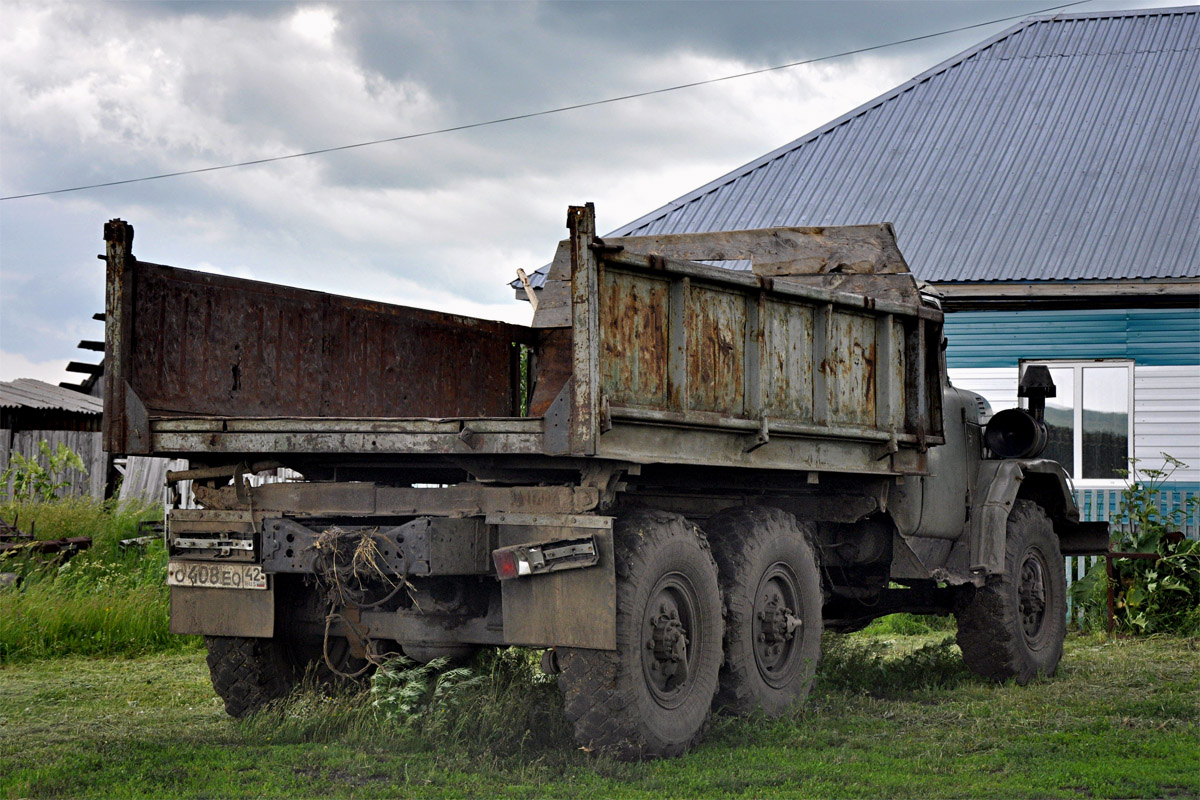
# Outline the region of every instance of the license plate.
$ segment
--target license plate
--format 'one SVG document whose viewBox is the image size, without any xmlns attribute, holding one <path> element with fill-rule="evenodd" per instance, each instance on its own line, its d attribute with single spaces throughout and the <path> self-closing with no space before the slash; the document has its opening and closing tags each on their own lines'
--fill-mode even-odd
<svg viewBox="0 0 1200 800">
<path fill-rule="evenodd" d="M 205 562 L 171 561 L 168 566 L 167 585 L 201 588 L 244 589 L 267 590 L 267 577 L 263 572 L 261 566 L 253 564 L 225 564 Z"/>
</svg>

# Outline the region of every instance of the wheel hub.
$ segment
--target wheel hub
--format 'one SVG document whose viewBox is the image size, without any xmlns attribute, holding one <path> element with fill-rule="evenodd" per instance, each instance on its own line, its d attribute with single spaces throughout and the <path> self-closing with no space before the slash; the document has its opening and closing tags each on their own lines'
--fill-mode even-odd
<svg viewBox="0 0 1200 800">
<path fill-rule="evenodd" d="M 769 662 L 782 655 L 786 644 L 796 636 L 796 630 L 805 623 L 790 608 L 782 607 L 777 604 L 771 604 L 758 613 L 757 623 L 758 633 L 757 639 L 758 653 L 762 661 Z"/>
<path fill-rule="evenodd" d="M 1019 613 L 1024 634 L 1027 639 L 1034 639 L 1040 634 L 1045 619 L 1046 607 L 1046 587 L 1045 574 L 1041 562 L 1034 555 L 1029 555 L 1022 564 L 1019 588 Z"/>
<path fill-rule="evenodd" d="M 784 564 L 776 563 L 766 570 L 755 597 L 753 622 L 754 652 L 760 675 L 770 685 L 785 685 L 797 666 L 793 655 L 796 650 L 797 632 L 803 629 L 803 621 L 793 609 L 798 607 L 799 595 L 794 575 Z"/>
<path fill-rule="evenodd" d="M 693 585 L 680 573 L 668 573 L 659 580 L 644 611 L 642 619 L 642 640 L 643 644 L 642 670 L 647 687 L 657 703 L 665 708 L 674 708 L 685 702 L 690 691 L 693 667 L 691 660 L 702 643 L 696 642 L 699 604 Z"/>
<path fill-rule="evenodd" d="M 666 690 L 676 687 L 687 680 L 687 651 L 688 641 L 685 628 L 679 618 L 678 611 L 663 605 L 651 624 L 651 638 L 647 645 L 653 652 L 652 670 L 661 676 L 661 689 Z"/>
</svg>

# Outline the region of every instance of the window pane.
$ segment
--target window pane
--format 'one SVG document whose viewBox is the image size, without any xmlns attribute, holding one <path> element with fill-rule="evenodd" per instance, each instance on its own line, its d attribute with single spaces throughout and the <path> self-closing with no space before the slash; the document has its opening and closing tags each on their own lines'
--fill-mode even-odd
<svg viewBox="0 0 1200 800">
<path fill-rule="evenodd" d="M 1129 371 L 1126 367 L 1085 367 L 1083 371 L 1083 404 L 1082 415 L 1083 479 L 1112 479 L 1122 477 L 1118 471 L 1128 469 L 1129 445 L 1128 437 L 1129 415 L 1128 403 Z"/>
<path fill-rule="evenodd" d="M 1075 478 L 1074 457 L 1074 420 L 1073 409 L 1074 387 L 1074 371 L 1071 367 L 1049 369 L 1056 388 L 1056 396 L 1046 400 L 1045 418 L 1049 436 L 1048 444 L 1041 457 L 1051 459 L 1060 463 L 1069 475 Z"/>
</svg>

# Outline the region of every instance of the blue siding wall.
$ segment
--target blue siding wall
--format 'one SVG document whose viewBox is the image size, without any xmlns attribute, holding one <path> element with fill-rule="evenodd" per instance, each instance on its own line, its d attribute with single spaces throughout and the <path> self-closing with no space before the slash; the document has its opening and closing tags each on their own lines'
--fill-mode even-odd
<svg viewBox="0 0 1200 800">
<path fill-rule="evenodd" d="M 1199 307 L 1191 309 L 1133 309 L 1037 311 L 972 311 L 946 314 L 945 330 L 949 343 L 947 353 L 948 366 L 954 368 L 1015 367 L 1020 359 L 1073 359 L 1118 358 L 1132 359 L 1139 365 L 1183 365 L 1200 363 L 1200 311 Z"/>
</svg>

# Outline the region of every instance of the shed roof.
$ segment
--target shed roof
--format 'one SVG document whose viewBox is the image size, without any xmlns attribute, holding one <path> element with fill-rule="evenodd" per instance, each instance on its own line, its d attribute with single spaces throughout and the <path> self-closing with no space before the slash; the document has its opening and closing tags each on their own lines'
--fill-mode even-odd
<svg viewBox="0 0 1200 800">
<path fill-rule="evenodd" d="M 1200 7 L 1053 15 L 1030 18 L 967 50 L 835 120 L 612 232 L 620 236 L 793 226 L 851 225 L 889 221 L 895 224 L 900 246 L 917 277 L 930 282 L 1069 281 L 1194 278 L 1200 271 Z"/>
<path fill-rule="evenodd" d="M 17 379 L 9 382 L 0 382 L 0 408 L 30 408 L 42 410 L 55 410 L 88 414 L 101 414 L 103 410 L 102 399 L 33 379 Z"/>
</svg>

